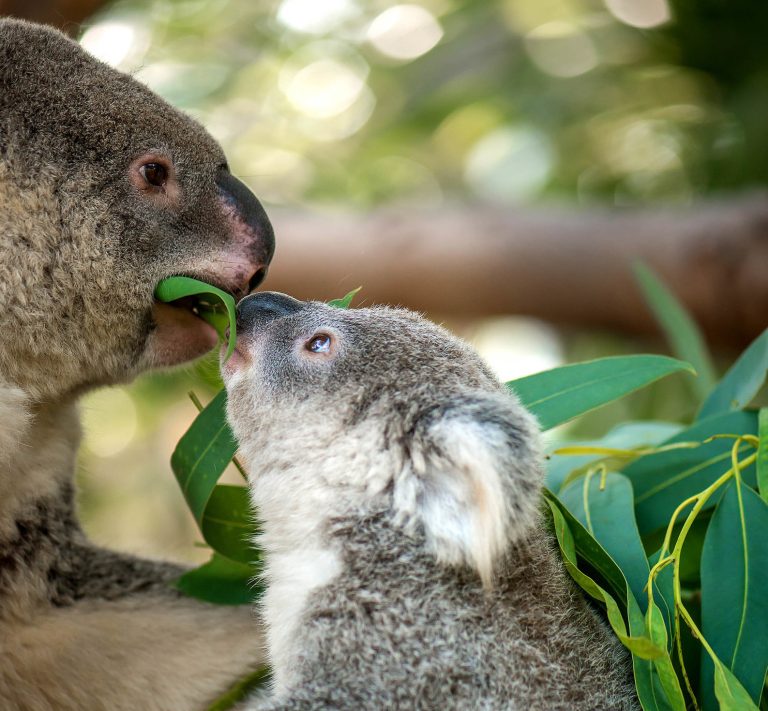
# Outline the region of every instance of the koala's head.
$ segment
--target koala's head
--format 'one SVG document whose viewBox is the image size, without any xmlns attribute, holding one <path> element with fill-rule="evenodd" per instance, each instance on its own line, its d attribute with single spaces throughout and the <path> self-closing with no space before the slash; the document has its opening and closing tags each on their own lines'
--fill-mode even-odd
<svg viewBox="0 0 768 711">
<path fill-rule="evenodd" d="M 263 279 L 273 252 L 273 233 L 260 203 L 231 173 L 219 146 L 196 122 L 179 112 L 129 76 L 112 69 L 86 54 L 77 44 L 53 29 L 14 20 L 0 20 L 0 378 L 41 399 L 57 397 L 98 384 L 127 380 L 147 367 L 172 365 L 202 354 L 216 344 L 216 333 L 188 307 L 156 303 L 152 294 L 159 281 L 172 275 L 188 275 L 214 284 L 240 298 Z"/>
<path fill-rule="evenodd" d="M 466 343 L 411 311 L 383 307 L 343 310 L 317 302 L 302 302 L 282 294 L 266 292 L 246 297 L 238 306 L 238 339 L 235 354 L 221 366 L 229 397 L 228 413 L 250 475 L 254 498 L 273 544 L 298 545 L 333 518 L 388 510 L 405 533 L 420 526 L 432 551 L 445 563 L 472 565 L 489 584 L 495 563 L 513 540 L 526 533 L 536 519 L 541 478 L 537 424 Z"/>
</svg>

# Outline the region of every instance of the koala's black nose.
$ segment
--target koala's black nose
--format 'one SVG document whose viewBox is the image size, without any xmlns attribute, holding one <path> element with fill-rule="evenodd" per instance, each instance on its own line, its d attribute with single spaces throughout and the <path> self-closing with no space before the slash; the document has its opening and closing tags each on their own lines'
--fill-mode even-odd
<svg viewBox="0 0 768 711">
<path fill-rule="evenodd" d="M 273 292 L 260 292 L 243 298 L 237 305 L 237 321 L 238 331 L 247 331 L 265 324 L 280 317 L 289 315 L 300 310 L 306 304 L 283 293 Z"/>
<path fill-rule="evenodd" d="M 231 174 L 228 169 L 221 168 L 216 179 L 216 183 L 222 199 L 233 208 L 240 219 L 258 236 L 258 240 L 252 246 L 255 256 L 263 265 L 262 274 L 266 274 L 266 267 L 270 262 L 274 253 L 275 243 L 273 228 L 262 205 L 245 184 Z M 249 288 L 254 288 L 256 284 L 251 284 Z"/>
</svg>

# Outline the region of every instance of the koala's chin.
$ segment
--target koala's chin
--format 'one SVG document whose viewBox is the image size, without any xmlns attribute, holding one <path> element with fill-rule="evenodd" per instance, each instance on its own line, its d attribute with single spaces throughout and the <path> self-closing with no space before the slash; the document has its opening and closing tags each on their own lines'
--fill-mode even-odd
<svg viewBox="0 0 768 711">
<path fill-rule="evenodd" d="M 274 678 L 274 696 L 262 708 L 449 709 L 637 709 L 628 654 L 572 586 L 538 517 L 542 472 L 537 424 L 467 344 L 411 312 L 385 307 L 345 311 L 275 293 L 259 293 L 239 302 L 237 353 L 221 365 L 229 397 L 227 411 L 249 473 L 252 497 L 263 526 L 258 543 L 264 548 L 267 586 L 262 605 Z"/>
</svg>

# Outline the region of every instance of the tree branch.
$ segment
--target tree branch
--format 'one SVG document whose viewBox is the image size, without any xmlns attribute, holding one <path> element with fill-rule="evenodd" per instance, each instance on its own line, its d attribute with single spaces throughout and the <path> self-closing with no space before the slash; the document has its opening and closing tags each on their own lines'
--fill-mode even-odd
<svg viewBox="0 0 768 711">
<path fill-rule="evenodd" d="M 52 25 L 70 34 L 74 34 L 79 28 L 79 24 L 96 11 L 106 4 L 105 0 L 0 0 L 0 16 L 9 16 Z"/>
<path fill-rule="evenodd" d="M 454 206 L 437 210 L 389 210 L 360 215 L 273 213 L 278 245 L 277 257 L 266 286 L 303 298 L 326 299 L 335 297 L 361 284 L 365 302 L 400 304 L 436 315 L 478 316 L 500 314 L 524 314 L 566 324 L 646 334 L 658 330 L 631 276 L 632 261 L 641 259 L 651 265 L 692 312 L 711 342 L 741 349 L 768 325 L 768 196 L 762 194 L 675 210 L 595 211 L 544 209 L 536 211 Z"/>
</svg>

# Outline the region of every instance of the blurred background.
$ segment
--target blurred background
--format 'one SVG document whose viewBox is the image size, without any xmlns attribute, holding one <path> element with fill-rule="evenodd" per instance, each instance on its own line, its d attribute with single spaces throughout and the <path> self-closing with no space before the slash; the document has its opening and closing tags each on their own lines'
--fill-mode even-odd
<svg viewBox="0 0 768 711">
<path fill-rule="evenodd" d="M 99 59 L 133 76 L 203 123 L 225 148 L 233 171 L 262 199 L 275 224 L 278 248 L 266 286 L 305 298 L 332 299 L 362 284 L 356 304 L 397 303 L 421 310 L 473 342 L 504 380 L 569 362 L 605 355 L 665 350 L 633 279 L 630 265 L 639 258 L 651 264 L 696 316 L 723 367 L 768 324 L 768 204 L 762 191 L 768 179 L 768 6 L 758 0 L 435 0 L 401 3 L 388 0 L 0 0 L 0 12 L 47 22 L 64 29 Z M 167 463 L 174 446 L 197 412 L 185 393 L 193 388 L 204 402 L 218 389 L 215 363 L 206 361 L 170 374 L 152 375 L 128 387 L 94 392 L 84 403 L 86 439 L 80 462 L 81 508 L 89 534 L 111 547 L 195 561 L 206 557 Z M 584 418 L 558 437 L 598 435 L 623 417 L 683 420 L 691 415 L 688 384 L 678 376 Z"/>
</svg>

